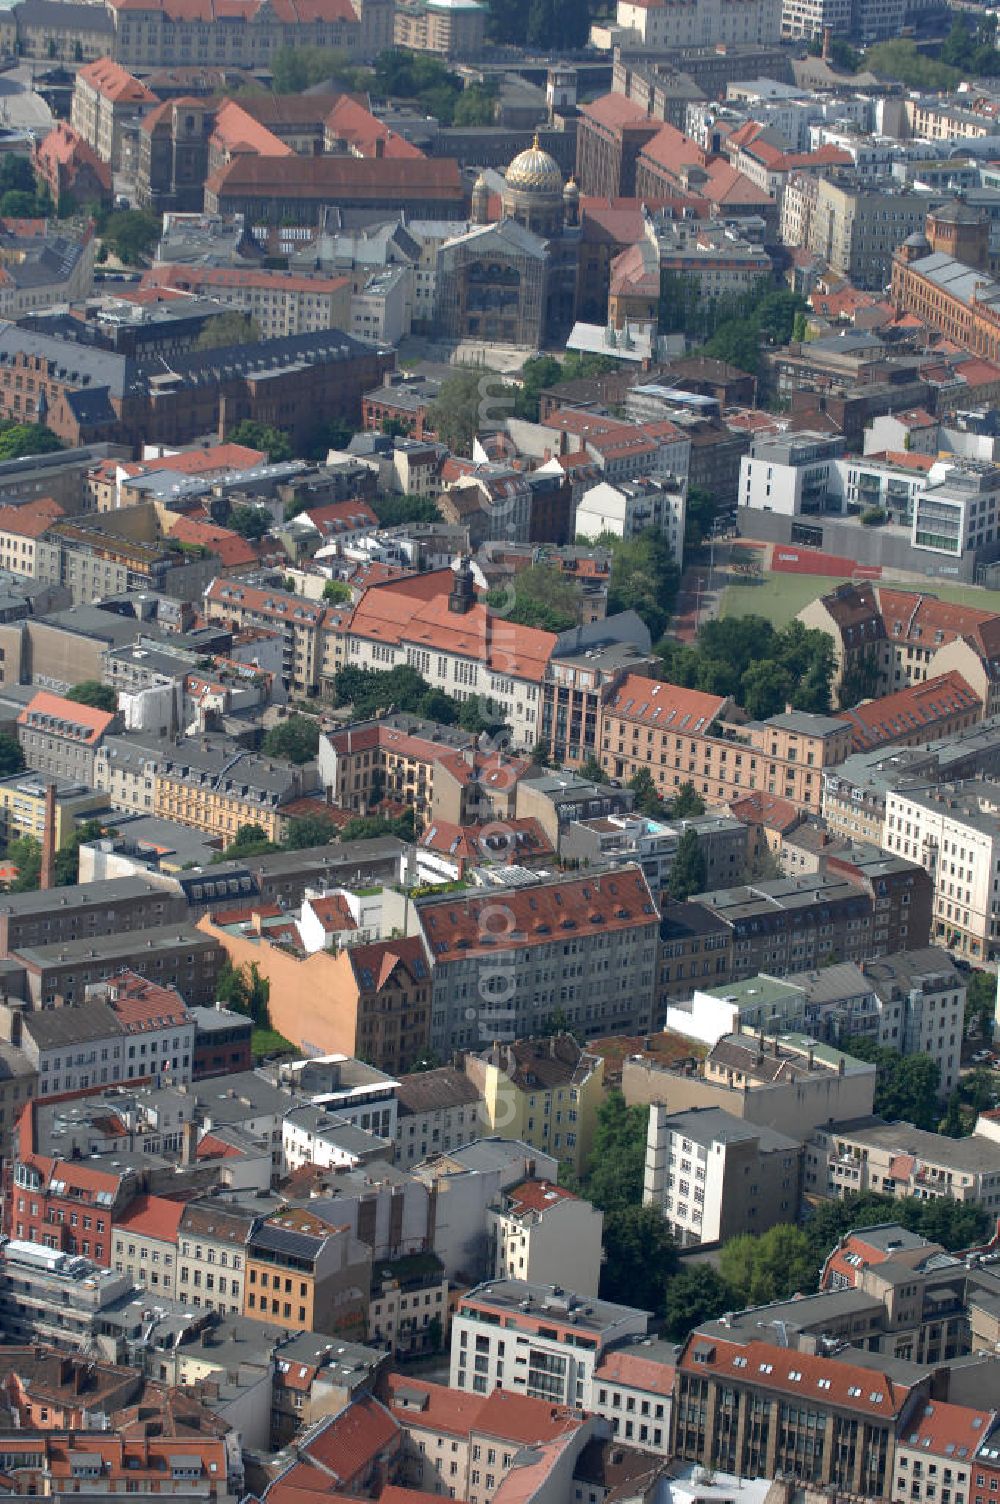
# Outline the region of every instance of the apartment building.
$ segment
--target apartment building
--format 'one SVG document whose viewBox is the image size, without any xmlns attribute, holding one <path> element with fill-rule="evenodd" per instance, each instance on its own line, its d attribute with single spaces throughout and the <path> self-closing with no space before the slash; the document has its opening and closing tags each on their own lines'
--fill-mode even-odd
<svg viewBox="0 0 1000 1504">
<path fill-rule="evenodd" d="M 285 1328 L 290 1326 L 363 1340 L 367 1334 L 372 1261 L 372 1249 L 353 1236 L 345 1226 L 331 1227 L 304 1209 L 287 1208 L 255 1225 L 247 1241 L 243 1314 Z"/>
<path fill-rule="evenodd" d="M 540 1032 L 556 1010 L 561 1011 L 576 1036 L 645 1031 L 651 1026 L 655 981 L 658 916 L 646 880 L 638 869 L 626 868 L 612 874 L 544 882 L 488 894 L 465 892 L 416 899 L 417 918 L 432 970 L 431 1047 L 439 1051 L 481 1045 L 487 1041 L 509 1043 Z M 505 939 L 516 935 L 516 949 Z M 566 1137 L 576 1133 L 569 1123 Z"/>
<path fill-rule="evenodd" d="M 961 783 L 911 787 L 904 783 L 886 790 L 885 823 L 882 841 L 884 848 L 921 864 L 930 876 L 933 892 L 933 938 L 944 947 L 973 961 L 991 959 L 996 954 L 998 938 L 997 898 L 1000 887 L 1000 804 L 995 783 L 972 779 Z"/>
<path fill-rule="evenodd" d="M 1000 669 L 993 666 L 1000 658 L 1000 617 L 994 611 L 943 601 L 934 595 L 890 586 L 849 583 L 839 587 L 834 592 L 811 603 L 798 615 L 805 625 L 826 631 L 833 641 L 840 678 L 848 674 L 874 698 L 956 670 L 984 704 L 984 715 L 994 717 L 1000 710 Z M 961 737 L 962 743 L 973 743 L 974 737 Z"/>
<path fill-rule="evenodd" d="M 890 280 L 896 248 L 910 235 L 922 230 L 928 206 L 927 195 L 910 189 L 862 183 L 845 175 L 841 180 L 818 178 L 815 204 L 810 215 L 808 249 L 826 260 L 831 269 L 849 280 L 855 287 L 881 291 Z"/>
<path fill-rule="evenodd" d="M 72 701 L 45 690 L 36 693 L 17 719 L 18 737 L 26 763 L 37 772 L 51 774 L 68 781 L 93 787 L 95 755 L 105 736 L 117 726 L 114 714 Z"/>
<path fill-rule="evenodd" d="M 953 670 L 872 701 L 865 702 L 841 714 L 852 726 L 854 751 L 866 751 L 881 747 L 923 746 L 940 738 L 949 738 L 979 723 L 983 713 L 983 703 L 960 674 Z"/>
<path fill-rule="evenodd" d="M 398 714 L 351 726 L 345 731 L 321 734 L 318 755 L 319 781 L 338 807 L 364 812 L 386 797 L 413 807 L 418 834 L 435 817 L 460 825 L 474 822 L 481 814 L 482 789 L 477 779 L 462 780 L 440 775 L 443 765 L 465 760 L 470 769 L 475 759 L 475 737 L 459 728 L 437 724 L 411 715 Z"/>
<path fill-rule="evenodd" d="M 176 1286 L 178 1298 L 199 1308 L 235 1314 L 243 1313 L 246 1254 L 246 1245 L 255 1221 L 252 1213 L 215 1201 L 190 1201 L 182 1204 L 176 1239 Z"/>
<path fill-rule="evenodd" d="M 604 1060 L 581 1046 L 569 1032 L 533 1039 L 522 1039 L 465 1056 L 463 1066 L 466 1079 L 473 1085 L 479 1100 L 479 1120 L 492 1132 L 502 1132 L 571 1164 L 580 1174 L 588 1161 L 599 1108 L 604 1096 Z"/>
<path fill-rule="evenodd" d="M 211 299 L 237 311 L 252 319 L 266 339 L 334 329 L 352 332 L 351 279 L 346 276 L 311 275 L 255 268 L 159 264 L 144 275 L 142 285 L 149 288 L 173 290 Z M 355 330 L 370 338 L 379 337 L 372 331 Z"/>
<path fill-rule="evenodd" d="M 7 956 L 25 948 L 87 938 L 117 936 L 186 920 L 187 906 L 181 893 L 167 886 L 141 877 L 123 877 L 80 884 L 52 891 L 34 891 L 4 895 L 0 905 L 0 952 Z M 134 949 L 141 942 L 133 940 Z"/>
<path fill-rule="evenodd" d="M 394 28 L 394 44 L 399 47 L 450 58 L 476 56 L 481 52 L 485 38 L 486 8 L 475 0 L 400 0 L 395 9 Z"/>
<path fill-rule="evenodd" d="M 597 1296 L 601 1264 L 603 1214 L 588 1202 L 549 1181 L 531 1179 L 502 1192 L 498 1205 L 488 1214 L 488 1232 L 494 1252 L 494 1276 L 499 1279 L 516 1279 L 532 1285 L 554 1285 L 563 1282 L 581 1296 Z"/>
<path fill-rule="evenodd" d="M 745 1477 L 774 1478 L 780 1472 L 815 1486 L 866 1499 L 885 1499 L 892 1484 L 896 1429 L 926 1398 L 930 1380 L 925 1374 L 913 1379 L 837 1358 L 794 1352 L 765 1340 L 734 1341 L 714 1324 L 693 1331 L 678 1358 L 675 1394 L 675 1452 L 685 1460 Z"/>
<path fill-rule="evenodd" d="M 671 1456 L 671 1430 L 676 1349 L 672 1344 L 660 1340 L 647 1338 L 632 1346 L 606 1352 L 595 1372 L 592 1394 L 594 1411 L 610 1424 L 614 1440 L 663 1456 Z"/>
<path fill-rule="evenodd" d="M 22 773 L 0 781 L 0 829 L 7 841 L 23 836 L 29 836 L 41 842 L 45 831 L 47 792 L 53 780 Z M 67 845 L 80 824 L 106 810 L 106 801 L 102 794 L 85 786 L 61 781 L 55 781 L 55 816 L 54 825 L 55 845 L 57 850 Z"/>
<path fill-rule="evenodd" d="M 928 942 L 929 894 L 925 875 L 911 861 L 898 864 L 887 858 L 883 876 L 876 878 L 877 898 L 857 877 L 831 871 L 824 875 L 777 879 L 697 895 L 699 904 L 730 926 L 733 981 L 764 973 L 778 977 L 834 961 L 862 962 L 910 945 Z M 891 923 L 891 910 L 904 917 Z"/>
<path fill-rule="evenodd" d="M 221 946 L 232 965 L 255 964 L 271 985 L 270 1010 L 272 1025 L 309 1054 L 361 1055 L 381 1069 L 395 1074 L 406 1071 L 429 1051 L 431 1024 L 431 964 L 420 936 L 347 945 L 335 952 L 324 948 L 308 955 L 296 948 L 297 931 L 278 905 L 262 904 L 228 912 L 217 925 L 208 915 L 199 922 L 198 930 Z"/>
<path fill-rule="evenodd" d="M 409 662 L 434 686 L 461 700 L 480 695 L 510 724 L 514 747 L 531 748 L 538 739 L 545 671 L 557 641 L 556 634 L 518 625 L 493 614 L 478 598 L 470 566 L 466 563 L 459 568 L 432 571 L 369 588 L 355 608 L 345 628 L 345 663 L 352 667 L 383 669 Z"/>
<path fill-rule="evenodd" d="M 242 824 L 260 825 L 269 840 L 280 841 L 285 826 L 285 807 L 308 791 L 313 778 L 308 770 L 248 751 L 234 750 L 231 740 L 206 736 L 187 739 L 165 751 L 154 770 L 153 814 L 231 843 Z"/>
<path fill-rule="evenodd" d="M 714 1005 L 751 1007 L 763 1002 L 769 1011 L 775 994 L 793 1016 L 768 1027 L 737 1026 L 714 1039 L 699 1073 L 684 1067 L 672 1067 L 653 1053 L 635 1052 L 622 1063 L 622 1091 L 629 1105 L 660 1102 L 674 1115 L 695 1108 L 720 1108 L 725 1115 L 799 1139 L 811 1124 L 870 1114 L 874 1107 L 875 1065 L 855 1059 L 831 1044 L 818 1042 L 809 1034 L 782 1031 L 802 1026 L 795 1021 L 796 989 L 769 978 L 757 978 L 706 993 L 696 992 L 690 1008 L 691 1019 L 703 1022 Z M 687 1024 L 681 1008 L 667 1010 L 667 1027 L 691 1038 L 698 1023 Z"/>
<path fill-rule="evenodd" d="M 959 1140 L 921 1130 L 906 1122 L 888 1123 L 877 1117 L 815 1127 L 805 1148 L 805 1193 L 837 1197 L 868 1191 L 900 1199 L 911 1197 L 922 1200 L 942 1198 L 978 1205 L 995 1216 L 1000 1208 L 1000 1167 L 993 1139 L 977 1134 Z"/>
<path fill-rule="evenodd" d="M 185 921 L 171 925 L 146 928 L 141 934 L 115 933 L 20 947 L 15 959 L 23 974 L 23 986 L 33 1008 L 40 1009 L 82 1002 L 90 986 L 101 982 L 128 967 L 154 983 L 173 987 L 193 1006 L 213 1004 L 224 953 L 216 941 Z"/>
<path fill-rule="evenodd" d="M 596 539 L 609 534 L 628 539 L 649 528 L 656 529 L 668 543 L 678 567 L 682 565 L 686 495 L 683 483 L 641 477 L 634 480 L 620 481 L 615 484 L 603 481 L 586 492 L 577 507 L 575 528 L 577 537 Z"/>
<path fill-rule="evenodd" d="M 928 1054 L 939 1066 L 941 1095 L 946 1097 L 957 1083 L 960 1070 L 967 982 L 944 949 L 929 947 L 919 950 L 906 951 L 865 963 L 864 973 L 880 1000 L 883 1023 L 880 1033 L 881 1040 L 904 1055 L 918 1053 Z"/>
<path fill-rule="evenodd" d="M 43 497 L 17 506 L 0 506 L 0 567 L 13 574 L 34 579 L 37 575 L 36 549 L 38 540 L 56 520 L 65 515 L 63 506 L 48 498 Z"/>
<path fill-rule="evenodd" d="M 344 0 L 327 0 L 306 12 L 275 10 L 266 4 L 252 4 L 229 24 L 220 25 L 212 6 L 207 2 L 185 9 L 168 0 L 137 10 L 125 0 L 110 0 L 106 8 L 113 27 L 109 50 L 118 62 L 130 68 L 156 68 L 172 66 L 224 66 L 253 69 L 267 66 L 276 53 L 286 47 L 318 47 L 357 55 L 362 47 L 362 26 L 352 6 Z"/>
<path fill-rule="evenodd" d="M 479 1285 L 462 1298 L 453 1316 L 449 1383 L 453 1389 L 484 1395 L 497 1388 L 577 1409 L 594 1410 L 594 1374 L 606 1351 L 647 1333 L 649 1313 L 601 1300 L 583 1300 L 564 1287 L 541 1287 L 508 1278 Z"/>
<path fill-rule="evenodd" d="M 709 0 L 709 4 L 700 4 L 695 0 L 682 0 L 678 3 L 667 3 L 663 0 L 651 5 L 643 5 L 640 0 L 617 0 L 617 26 L 633 34 L 631 40 L 652 51 L 673 50 L 683 51 L 694 47 L 739 43 L 765 46 L 779 41 L 781 36 L 781 5 L 774 0 L 740 0 L 734 5 L 727 5 L 721 0 Z"/>
<path fill-rule="evenodd" d="M 142 1194 L 135 1199 L 115 1222 L 113 1233 L 113 1267 L 117 1273 L 126 1273 L 138 1288 L 173 1299 L 177 1292 L 178 1230 L 185 1204 L 161 1196 Z"/>
<path fill-rule="evenodd" d="M 110 57 L 102 57 L 77 69 L 69 122 L 100 158 L 115 171 L 121 171 L 125 165 L 126 135 L 133 136 L 128 148 L 131 158 L 137 138 L 136 132 L 141 116 L 160 101 L 149 87 Z"/>
<path fill-rule="evenodd" d="M 719 804 L 757 789 L 778 795 L 803 808 L 819 810 L 822 797 L 822 770 L 844 760 L 851 748 L 851 729 L 840 719 L 792 711 L 745 725 L 725 724 L 728 702 L 723 698 L 630 674 L 608 695 L 601 708 L 599 730 L 600 762 L 611 776 L 628 781 L 641 769 L 649 771 L 661 795 L 668 800 L 681 783 L 690 782 L 709 804 Z"/>
<path fill-rule="evenodd" d="M 486 1131 L 478 1091 L 465 1073 L 452 1065 L 405 1076 L 397 1085 L 398 1110 L 395 1163 L 404 1170 L 436 1153 L 445 1153 L 473 1142 Z"/>
<path fill-rule="evenodd" d="M 407 1256 L 391 1261 L 379 1261 L 371 1294 L 367 1339 L 374 1347 L 387 1348 L 393 1355 L 414 1356 L 424 1353 L 435 1353 L 446 1338 L 449 1306 L 449 1282 L 439 1259 L 432 1252 Z"/>
<path fill-rule="evenodd" d="M 925 1407 L 922 1415 L 914 1419 L 912 1431 L 898 1436 L 895 1452 L 895 1498 L 905 1497 L 917 1504 L 938 1499 L 938 1487 L 955 1499 L 972 1500 L 974 1482 L 982 1489 L 982 1466 L 976 1454 L 980 1446 L 985 1447 L 992 1431 L 992 1447 L 996 1447 L 996 1411 L 980 1410 L 935 1399 Z"/>
<path fill-rule="evenodd" d="M 206 621 L 225 625 L 236 631 L 251 627 L 262 627 L 279 632 L 284 644 L 284 687 L 313 695 L 319 687 L 319 671 L 322 658 L 321 634 L 327 623 L 328 613 L 324 606 L 281 590 L 266 590 L 218 577 L 211 582 L 203 597 Z"/>
<path fill-rule="evenodd" d="M 737 1117 L 716 1106 L 694 1107 L 684 1112 L 669 1113 L 662 1102 L 650 1106 L 643 1194 L 644 1204 L 660 1210 L 674 1239 L 683 1247 L 719 1243 L 744 1233 L 760 1234 L 772 1225 L 797 1220 L 803 1185 L 803 1148 L 800 1140 Z"/>
</svg>

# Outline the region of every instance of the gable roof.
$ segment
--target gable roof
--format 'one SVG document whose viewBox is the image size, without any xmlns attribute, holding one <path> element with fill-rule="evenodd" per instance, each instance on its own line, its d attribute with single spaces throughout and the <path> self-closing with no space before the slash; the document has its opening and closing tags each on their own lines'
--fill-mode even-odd
<svg viewBox="0 0 1000 1504">
<path fill-rule="evenodd" d="M 940 733 L 939 728 L 959 713 L 982 711 L 982 701 L 960 674 L 953 670 L 907 687 L 879 699 L 867 702 L 840 714 L 838 718 L 849 722 L 852 728 L 852 746 L 854 751 L 867 751 L 902 740 L 920 732 L 929 740 Z"/>
<path fill-rule="evenodd" d="M 38 691 L 18 717 L 18 725 L 48 731 L 74 741 L 95 745 L 107 731 L 115 719 L 114 714 L 81 704 L 48 691 Z"/>
</svg>

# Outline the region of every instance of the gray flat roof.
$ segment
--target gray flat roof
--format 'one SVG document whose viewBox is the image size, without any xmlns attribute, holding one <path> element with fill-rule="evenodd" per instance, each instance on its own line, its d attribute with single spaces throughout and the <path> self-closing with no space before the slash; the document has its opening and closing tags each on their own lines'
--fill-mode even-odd
<svg viewBox="0 0 1000 1504">
<path fill-rule="evenodd" d="M 755 1140 L 764 1152 L 800 1151 L 801 1142 L 776 1131 L 738 1118 L 718 1107 L 697 1107 L 666 1116 L 665 1124 L 674 1132 L 680 1133 L 705 1147 L 709 1146 L 714 1142 L 733 1143 Z"/>
</svg>

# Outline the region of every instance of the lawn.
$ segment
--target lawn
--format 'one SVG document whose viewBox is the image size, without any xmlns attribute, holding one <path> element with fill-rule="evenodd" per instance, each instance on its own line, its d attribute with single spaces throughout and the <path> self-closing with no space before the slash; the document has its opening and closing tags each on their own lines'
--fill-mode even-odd
<svg viewBox="0 0 1000 1504">
<path fill-rule="evenodd" d="M 724 617 L 761 615 L 778 628 L 791 620 L 811 601 L 834 590 L 842 581 L 834 577 L 779 573 L 766 573 L 759 583 L 735 583 L 728 586 L 723 593 L 720 614 Z M 922 590 L 945 601 L 1000 612 L 1000 592 L 979 587 L 947 584 L 929 579 L 921 583 L 886 581 L 880 582 L 887 588 L 908 591 Z"/>
<path fill-rule="evenodd" d="M 284 1053 L 299 1054 L 298 1048 L 277 1031 L 272 1029 L 254 1028 L 251 1037 L 251 1051 L 255 1062 L 269 1055 Z"/>
<path fill-rule="evenodd" d="M 841 581 L 835 578 L 780 573 L 767 573 L 757 583 L 737 583 L 727 586 L 722 598 L 720 614 L 724 617 L 758 615 L 767 619 L 776 627 L 781 627 L 794 618 L 800 610 L 819 596 L 831 592 Z"/>
</svg>

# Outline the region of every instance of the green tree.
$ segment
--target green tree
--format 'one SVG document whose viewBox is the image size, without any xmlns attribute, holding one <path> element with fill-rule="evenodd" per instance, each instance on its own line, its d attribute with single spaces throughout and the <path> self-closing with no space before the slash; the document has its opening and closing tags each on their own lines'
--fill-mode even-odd
<svg viewBox="0 0 1000 1504">
<path fill-rule="evenodd" d="M 480 413 L 483 397 L 480 390 L 485 375 L 480 371 L 462 368 L 444 381 L 435 400 L 431 405 L 428 414 L 428 422 L 440 439 L 453 453 L 470 455 L 474 439 L 480 425 Z"/>
<path fill-rule="evenodd" d="M 606 775 L 600 763 L 592 753 L 577 769 L 580 777 L 594 783 L 603 784 L 606 780 Z"/>
<path fill-rule="evenodd" d="M 455 102 L 452 115 L 452 125 L 470 127 L 478 126 L 488 126 L 493 125 L 496 111 L 497 92 L 495 86 L 490 83 L 485 84 L 473 83 L 464 89 Z"/>
<path fill-rule="evenodd" d="M 855 1057 L 875 1064 L 877 1068 L 874 1104 L 876 1113 L 890 1121 L 906 1121 L 929 1131 L 936 1130 L 939 1117 L 940 1069 L 936 1061 L 926 1054 L 899 1055 L 894 1049 L 879 1045 L 866 1036 L 847 1036 L 842 1042 L 842 1047 Z"/>
<path fill-rule="evenodd" d="M 607 1094 L 599 1110 L 592 1148 L 585 1181 L 587 1197 L 606 1213 L 623 1206 L 640 1206 L 642 1195 L 648 1123 L 648 1107 L 628 1107 L 620 1090 L 612 1089 Z"/>
<path fill-rule="evenodd" d="M 663 1333 L 667 1340 L 680 1344 L 696 1328 L 706 1322 L 715 1319 L 740 1304 L 736 1294 L 717 1271 L 709 1263 L 684 1264 L 668 1279 L 663 1307 L 664 1322 Z"/>
<path fill-rule="evenodd" d="M 794 682 L 790 674 L 769 659 L 750 664 L 741 677 L 741 698 L 743 706 L 754 720 L 761 720 L 783 711 L 790 698 Z"/>
<path fill-rule="evenodd" d="M 558 360 L 552 357 L 543 355 L 528 359 L 523 365 L 521 375 L 521 385 L 517 394 L 515 406 L 516 416 L 536 423 L 539 417 L 540 395 L 543 390 L 558 383 L 562 376 L 562 368 Z"/>
<path fill-rule="evenodd" d="M 382 527 L 394 527 L 414 523 L 427 523 L 440 521 L 440 514 L 436 500 L 429 496 L 385 494 L 378 496 L 371 504 Z"/>
<path fill-rule="evenodd" d="M 235 347 L 258 343 L 263 336 L 256 320 L 235 310 L 229 310 L 207 321 L 204 326 L 195 344 L 195 350 L 206 350 Z"/>
<path fill-rule="evenodd" d="M 965 1034 L 975 1034 L 988 1039 L 993 1036 L 997 999 L 997 977 L 993 974 L 973 969 L 968 978 L 968 987 L 965 1008 Z"/>
<path fill-rule="evenodd" d="M 25 761 L 21 747 L 17 737 L 9 733 L 3 732 L 0 736 L 0 776 L 5 778 L 16 775 L 24 769 Z"/>
<path fill-rule="evenodd" d="M 266 454 L 271 463 L 280 463 L 293 458 L 292 445 L 288 434 L 284 431 L 253 419 L 244 419 L 233 427 L 226 437 L 231 442 L 260 450 Z"/>
<path fill-rule="evenodd" d="M 257 541 L 267 534 L 272 524 L 271 514 L 264 508 L 254 505 L 237 504 L 229 509 L 228 526 L 241 536 L 251 541 Z"/>
<path fill-rule="evenodd" d="M 244 859 L 250 856 L 265 854 L 281 849 L 269 839 L 264 828 L 257 824 L 248 823 L 239 826 L 232 843 L 212 858 L 212 863 L 216 864 L 227 861 Z"/>
<path fill-rule="evenodd" d="M 600 1294 L 603 1299 L 659 1313 L 663 1307 L 667 1282 L 678 1266 L 677 1249 L 663 1216 L 657 1208 L 638 1205 L 626 1205 L 613 1208 L 605 1216 L 603 1230 L 604 1261 L 601 1268 Z"/>
<path fill-rule="evenodd" d="M 343 842 L 374 839 L 383 836 L 392 836 L 405 841 L 413 841 L 415 833 L 414 812 L 412 808 L 408 808 L 400 816 L 392 817 L 383 815 L 357 816 L 348 821 L 341 829 L 339 839 Z"/>
<path fill-rule="evenodd" d="M 908 87 L 934 91 L 949 91 L 962 81 L 963 73 L 961 69 L 937 60 L 918 50 L 916 43 L 908 39 L 895 39 L 872 46 L 865 54 L 865 67 L 881 79 L 895 80 Z"/>
<path fill-rule="evenodd" d="M 7 420 L 0 424 L 0 460 L 9 460 L 58 451 L 64 446 L 53 432 L 43 425 L 32 423 L 19 423 L 12 420 Z"/>
<path fill-rule="evenodd" d="M 629 781 L 628 786 L 635 794 L 635 809 L 650 818 L 662 818 L 666 816 L 667 809 L 658 792 L 651 773 L 647 768 L 640 768 Z"/>
<path fill-rule="evenodd" d="M 298 94 L 315 85 L 331 79 L 344 83 L 348 88 L 356 88 L 372 77 L 369 71 L 351 65 L 345 52 L 336 49 L 302 46 L 278 50 L 271 61 L 273 86 L 275 94 Z"/>
<path fill-rule="evenodd" d="M 321 418 L 312 424 L 301 447 L 303 457 L 314 460 L 325 460 L 327 455 L 331 450 L 339 452 L 346 450 L 354 436 L 355 428 L 345 419 L 335 416 Z"/>
<path fill-rule="evenodd" d="M 229 1009 L 249 1017 L 256 1027 L 266 1028 L 270 1026 L 269 1014 L 270 980 L 262 976 L 257 962 L 249 962 L 237 967 L 228 962 L 223 968 L 216 986 L 216 999 Z"/>
<path fill-rule="evenodd" d="M 519 624 L 558 633 L 568 630 L 578 622 L 580 594 L 577 584 L 567 575 L 553 565 L 538 563 L 514 576 L 512 603 L 506 586 L 490 592 L 486 602 L 493 608 L 501 611 L 506 619 Z"/>
<path fill-rule="evenodd" d="M 818 1270 L 809 1237 L 804 1230 L 789 1224 L 778 1224 L 760 1235 L 743 1234 L 733 1238 L 722 1247 L 719 1257 L 719 1271 L 723 1279 L 738 1293 L 744 1304 L 757 1305 L 788 1298 L 797 1293 L 813 1293 L 818 1285 Z"/>
<path fill-rule="evenodd" d="M 104 215 L 99 219 L 97 229 L 101 240 L 124 265 L 140 266 L 148 262 L 160 236 L 161 224 L 159 216 L 143 210 L 123 210 Z"/>
<path fill-rule="evenodd" d="M 267 756 L 281 758 L 296 764 L 302 764 L 314 760 L 318 752 L 320 729 L 318 721 L 312 717 L 299 714 L 294 714 L 268 731 L 263 740 L 263 749 Z"/>
<path fill-rule="evenodd" d="M 676 599 L 679 583 L 679 572 L 663 534 L 654 529 L 648 529 L 629 539 L 612 538 L 599 540 L 611 547 L 612 559 L 608 591 L 608 614 L 634 610 L 646 625 L 654 642 L 662 637 Z"/>
<path fill-rule="evenodd" d="M 323 601 L 329 604 L 346 604 L 351 602 L 352 596 L 350 588 L 345 582 L 338 579 L 331 579 L 326 582 L 323 591 Z"/>
<path fill-rule="evenodd" d="M 117 711 L 117 693 L 114 688 L 95 680 L 86 680 L 80 682 L 67 692 L 65 698 L 71 701 L 113 714 Z"/>
<path fill-rule="evenodd" d="M 11 884 L 11 892 L 36 891 L 39 886 L 41 866 L 41 845 L 34 837 L 24 836 L 11 840 L 7 846 L 7 859 L 18 868 L 18 876 Z"/>
<path fill-rule="evenodd" d="M 287 850 L 300 850 L 328 844 L 336 834 L 335 828 L 329 820 L 317 815 L 306 815 L 293 818 L 289 821 L 283 845 Z"/>
<path fill-rule="evenodd" d="M 707 880 L 707 867 L 700 840 L 694 829 L 688 828 L 682 833 L 667 879 L 667 890 L 670 896 L 678 901 L 684 902 L 693 894 L 705 891 Z"/>
<path fill-rule="evenodd" d="M 670 818 L 679 819 L 695 817 L 704 814 L 706 809 L 705 802 L 695 789 L 694 784 L 690 781 L 684 781 L 677 789 L 670 803 Z"/>
</svg>

